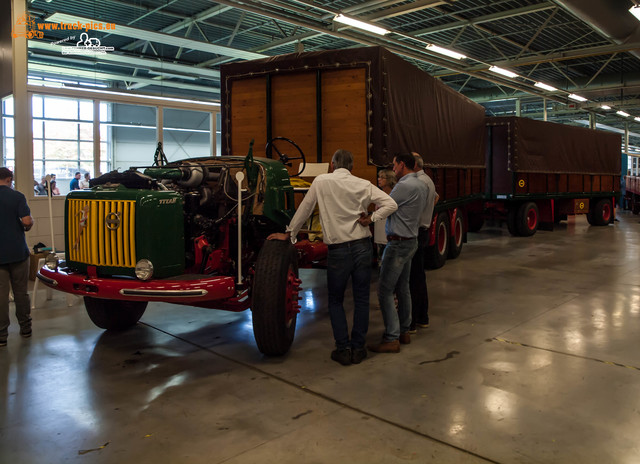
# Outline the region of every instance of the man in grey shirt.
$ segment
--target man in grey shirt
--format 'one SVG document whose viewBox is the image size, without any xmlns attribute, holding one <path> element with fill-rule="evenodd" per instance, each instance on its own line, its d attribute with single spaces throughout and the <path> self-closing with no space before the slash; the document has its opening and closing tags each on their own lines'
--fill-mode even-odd
<svg viewBox="0 0 640 464">
<path fill-rule="evenodd" d="M 410 343 L 411 305 L 411 296 L 409 286 L 409 278 L 412 258 L 417 248 L 417 238 L 421 215 L 426 206 L 428 194 L 427 186 L 418 179 L 414 171 L 415 159 L 411 153 L 399 153 L 394 157 L 393 166 L 398 182 L 390 194 L 391 198 L 398 204 L 398 210 L 387 218 L 385 230 L 388 242 L 383 255 L 378 286 L 379 305 L 383 315 L 385 330 L 382 341 L 378 344 L 368 346 L 371 351 L 385 353 L 396 353 L 400 351 L 400 343 Z M 398 301 L 398 307 L 396 312 L 393 293 L 395 289 Z"/>
</svg>

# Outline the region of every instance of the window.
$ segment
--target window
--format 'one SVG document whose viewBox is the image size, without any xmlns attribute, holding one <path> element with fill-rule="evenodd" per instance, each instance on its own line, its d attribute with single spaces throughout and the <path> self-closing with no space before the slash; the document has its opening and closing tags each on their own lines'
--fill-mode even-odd
<svg viewBox="0 0 640 464">
<path fill-rule="evenodd" d="M 2 116 L 0 130 L 0 165 L 8 168 L 14 171 L 15 167 L 14 120 L 13 97 L 7 97 L 1 101 Z"/>
<path fill-rule="evenodd" d="M 147 166 L 152 164 L 157 143 L 156 128 L 156 118 L 157 110 L 155 106 L 136 105 L 120 103 L 108 103 L 103 116 L 101 107 L 101 117 L 100 127 L 101 139 L 108 140 L 110 144 L 111 157 L 113 169 L 125 170 L 132 166 Z M 101 172 L 108 172 L 106 169 Z"/>
<path fill-rule="evenodd" d="M 33 130 L 33 174 L 35 179 L 39 180 L 47 174 L 55 174 L 58 188 L 63 195 L 69 191 L 69 185 L 76 172 L 89 173 L 93 177 L 94 169 L 93 142 L 93 101 L 42 95 L 33 95 L 32 100 Z M 107 139 L 101 137 L 101 161 L 107 171 L 110 163 Z"/>
<path fill-rule="evenodd" d="M 203 157 L 210 156 L 211 152 L 211 113 L 198 111 L 165 108 L 163 111 L 163 148 L 169 162 L 186 158 Z"/>
</svg>

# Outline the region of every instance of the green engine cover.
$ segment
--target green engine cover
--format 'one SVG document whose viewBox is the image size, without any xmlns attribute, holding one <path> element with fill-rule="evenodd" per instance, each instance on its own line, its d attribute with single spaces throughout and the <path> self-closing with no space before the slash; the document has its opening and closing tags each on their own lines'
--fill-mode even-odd
<svg viewBox="0 0 640 464">
<path fill-rule="evenodd" d="M 183 201 L 181 195 L 172 191 L 159 191 L 140 189 L 129 189 L 123 186 L 113 188 L 99 187 L 92 190 L 74 191 L 68 194 L 65 207 L 66 260 L 68 266 L 86 272 L 87 266 L 96 266 L 99 277 L 116 275 L 135 276 L 135 263 L 141 259 L 148 259 L 154 267 L 153 278 L 162 278 L 184 274 L 185 262 L 184 226 L 183 219 Z"/>
</svg>

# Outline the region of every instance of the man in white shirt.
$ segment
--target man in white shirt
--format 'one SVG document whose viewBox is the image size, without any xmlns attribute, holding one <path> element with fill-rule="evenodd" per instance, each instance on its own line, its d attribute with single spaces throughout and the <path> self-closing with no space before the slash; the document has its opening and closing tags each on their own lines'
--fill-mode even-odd
<svg viewBox="0 0 640 464">
<path fill-rule="evenodd" d="M 369 302 L 372 255 L 371 233 L 369 227 L 363 227 L 357 220 L 366 215 L 369 205 L 373 203 L 379 207 L 369 216 L 370 222 L 383 221 L 398 208 L 392 198 L 368 181 L 354 176 L 350 172 L 353 167 L 353 156 L 351 152 L 339 149 L 333 154 L 332 163 L 333 173 L 319 175 L 315 179 L 296 212 L 285 232 L 270 235 L 268 239 L 290 240 L 295 243 L 297 233 L 318 203 L 324 240 L 328 247 L 327 281 L 329 313 L 332 325 L 336 348 L 331 354 L 331 359 L 344 365 L 360 363 L 367 355 L 365 342 L 369 321 Z M 352 280 L 354 304 L 353 327 L 349 338 L 348 324 L 343 304 L 346 286 L 350 276 Z"/>
<path fill-rule="evenodd" d="M 439 198 L 432 180 L 424 171 L 424 162 L 422 158 L 418 153 L 412 152 L 416 162 L 414 169 L 417 175 L 418 179 L 425 183 L 428 189 L 427 204 L 420 218 L 420 225 L 418 235 L 418 248 L 412 258 L 410 276 L 410 286 L 412 306 L 412 321 L 409 333 L 417 333 L 417 327 L 425 328 L 429 326 L 429 319 L 428 312 L 429 304 L 426 277 L 424 266 L 424 256 L 428 241 L 429 234 L 428 230 L 431 224 L 433 215 L 434 207 Z"/>
</svg>

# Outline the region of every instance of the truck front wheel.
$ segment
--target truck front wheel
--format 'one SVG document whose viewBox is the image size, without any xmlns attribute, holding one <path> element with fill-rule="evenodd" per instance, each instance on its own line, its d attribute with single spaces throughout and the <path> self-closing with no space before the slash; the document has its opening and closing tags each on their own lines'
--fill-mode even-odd
<svg viewBox="0 0 640 464">
<path fill-rule="evenodd" d="M 88 297 L 84 297 L 85 307 L 90 318 L 95 325 L 103 329 L 110 330 L 123 330 L 136 324 L 145 312 L 148 303 L 144 301 L 132 301 L 110 300 Z"/>
<path fill-rule="evenodd" d="M 255 272 L 252 294 L 252 316 L 254 335 L 258 348 L 263 354 L 270 356 L 284 355 L 289 349 L 294 338 L 298 309 L 298 293 L 300 289 L 300 281 L 298 277 L 297 251 L 289 241 L 267 240 L 262 247 L 256 261 Z"/>
</svg>

